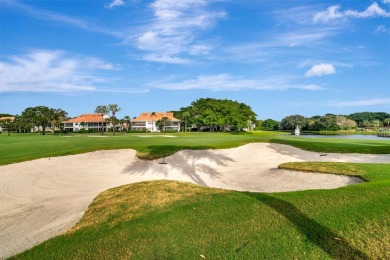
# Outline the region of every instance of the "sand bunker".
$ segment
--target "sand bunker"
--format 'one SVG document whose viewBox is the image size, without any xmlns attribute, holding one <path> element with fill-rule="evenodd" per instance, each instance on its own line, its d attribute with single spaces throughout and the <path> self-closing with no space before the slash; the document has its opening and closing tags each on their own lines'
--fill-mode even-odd
<svg viewBox="0 0 390 260">
<path fill-rule="evenodd" d="M 167 164 L 159 164 L 163 160 L 145 161 L 136 158 L 134 150 L 123 150 L 101 151 L 69 156 L 39 159 L 0 167 L 0 259 L 16 254 L 67 230 L 80 219 L 93 199 L 101 192 L 110 188 L 125 184 L 149 180 L 165 179 L 192 182 L 200 185 L 244 191 L 272 192 L 311 189 L 330 189 L 361 182 L 361 179 L 352 177 L 322 174 L 294 172 L 277 169 L 278 165 L 285 162 L 304 161 L 376 162 L 390 162 L 390 155 L 329 154 L 322 156 L 318 153 L 308 152 L 284 145 L 275 144 L 255 143 L 232 149 L 222 150 L 213 150 L 181 151 L 164 159 Z"/>
</svg>

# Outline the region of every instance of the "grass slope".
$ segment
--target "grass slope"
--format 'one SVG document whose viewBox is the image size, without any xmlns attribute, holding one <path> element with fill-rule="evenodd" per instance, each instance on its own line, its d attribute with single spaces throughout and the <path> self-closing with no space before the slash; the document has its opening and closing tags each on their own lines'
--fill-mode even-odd
<svg viewBox="0 0 390 260">
<path fill-rule="evenodd" d="M 166 156 L 183 149 L 217 149 L 230 148 L 254 142 L 272 142 L 290 145 L 306 150 L 322 152 L 367 153 L 386 154 L 390 154 L 390 139 L 382 141 L 372 140 L 313 139 L 308 140 L 304 138 L 287 136 L 276 132 L 255 132 L 253 133 L 232 134 L 230 133 L 182 133 L 163 135 L 165 134 L 136 134 L 118 135 L 114 136 L 107 134 L 103 138 L 98 135 L 93 135 L 96 137 L 88 137 L 89 135 L 68 135 L 64 136 L 52 135 L 41 136 L 34 134 L 14 134 L 9 137 L 4 134 L 0 135 L 0 165 L 7 164 L 40 158 L 75 154 L 99 150 L 110 149 L 124 149 L 128 148 L 135 149 L 139 158 L 150 159 L 154 159 Z M 175 136 L 174 138 L 165 136 Z"/>
<path fill-rule="evenodd" d="M 208 259 L 390 259 L 390 227 L 389 223 L 390 209 L 390 165 L 331 164 L 327 165 L 311 163 L 311 165 L 300 165 L 307 170 L 316 170 L 317 166 L 328 172 L 358 175 L 370 181 L 369 182 L 332 190 L 317 190 L 269 194 L 228 191 L 197 186 L 192 184 L 169 181 L 159 181 L 138 183 L 115 188 L 104 192 L 95 199 L 80 222 L 71 230 L 13 258 L 20 259 L 199 259 L 203 256 Z M 292 166 L 284 165 L 285 168 L 301 169 L 298 164 Z"/>
</svg>

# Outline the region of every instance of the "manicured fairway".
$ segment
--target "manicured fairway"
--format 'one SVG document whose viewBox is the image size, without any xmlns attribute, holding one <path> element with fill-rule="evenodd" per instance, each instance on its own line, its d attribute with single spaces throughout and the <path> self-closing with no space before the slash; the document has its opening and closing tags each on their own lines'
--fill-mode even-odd
<svg viewBox="0 0 390 260">
<path fill-rule="evenodd" d="M 50 157 L 73 154 L 106 149 L 118 149 L 131 148 L 137 150 L 137 155 L 142 158 L 151 159 L 162 157 L 183 149 L 219 149 L 235 147 L 253 142 L 273 142 L 291 145 L 306 150 L 324 152 L 363 153 L 390 154 L 390 139 L 382 141 L 376 140 L 353 140 L 331 139 L 308 139 L 291 136 L 273 132 L 256 132 L 252 133 L 187 133 L 165 134 L 170 137 L 165 137 L 160 134 L 135 134 L 119 135 L 113 136 L 107 133 L 103 138 L 98 135 L 73 135 L 49 135 L 41 136 L 33 134 L 14 134 L 9 137 L 3 134 L 0 135 L 0 165 L 46 157 Z"/>
</svg>

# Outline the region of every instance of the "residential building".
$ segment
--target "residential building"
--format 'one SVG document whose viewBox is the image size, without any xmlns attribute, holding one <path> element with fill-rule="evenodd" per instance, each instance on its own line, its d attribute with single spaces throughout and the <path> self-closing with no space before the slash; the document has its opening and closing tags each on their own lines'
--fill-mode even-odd
<svg viewBox="0 0 390 260">
<path fill-rule="evenodd" d="M 95 114 L 83 114 L 79 116 L 72 119 L 66 120 L 68 121 L 63 121 L 64 129 L 70 132 L 77 131 L 83 129 L 94 132 L 100 132 L 103 126 L 103 131 L 107 132 L 107 129 L 111 127 L 110 123 L 105 121 L 110 117 L 108 115 L 104 115 L 102 119 L 101 114 Z"/>
<path fill-rule="evenodd" d="M 0 117 L 0 123 L 2 123 L 9 120 L 11 122 L 13 122 L 15 119 L 15 117 Z M 3 129 L 0 124 L 0 132 L 3 132 Z"/>
<path fill-rule="evenodd" d="M 131 121 L 131 130 L 134 131 L 145 131 L 158 132 L 159 130 L 158 125 L 157 127 L 156 122 L 164 118 L 167 118 L 167 124 L 161 128 L 164 131 L 180 131 L 180 120 L 179 120 L 175 118 L 174 117 L 172 112 L 145 112 L 138 115 L 140 116 L 136 118 Z"/>
</svg>

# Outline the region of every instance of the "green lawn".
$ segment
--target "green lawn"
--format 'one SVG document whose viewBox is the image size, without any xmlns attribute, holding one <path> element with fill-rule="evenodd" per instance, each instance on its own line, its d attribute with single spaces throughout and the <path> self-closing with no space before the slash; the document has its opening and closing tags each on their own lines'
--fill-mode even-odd
<svg viewBox="0 0 390 260">
<path fill-rule="evenodd" d="M 118 149 L 131 148 L 136 150 L 139 157 L 146 159 L 153 159 L 162 157 L 183 149 L 219 149 L 235 147 L 253 142 L 269 142 L 280 143 L 294 146 L 306 150 L 322 152 L 342 152 L 386 154 L 390 154 L 390 140 L 353 140 L 331 139 L 309 139 L 298 137 L 294 137 L 273 132 L 255 132 L 251 133 L 187 133 L 165 134 L 173 137 L 162 137 L 163 134 L 123 134 L 114 136 L 108 133 L 102 138 L 95 134 L 96 138 L 86 134 L 74 135 L 48 135 L 42 136 L 35 134 L 15 134 L 8 136 L 4 134 L 0 134 L 0 165 L 18 162 L 40 158 L 74 154 L 105 149 Z"/>
<path fill-rule="evenodd" d="M 315 190 L 279 193 L 256 193 L 229 191 L 170 181 L 145 182 L 118 187 L 104 192 L 95 199 L 81 221 L 67 233 L 49 240 L 13 258 L 18 259 L 202 259 L 201 255 L 210 259 L 390 259 L 390 164 L 310 163 L 282 164 L 280 168 L 360 176 L 368 182 L 331 190 Z M 145 158 L 161 157 L 181 149 L 228 148 L 252 142 L 274 142 L 292 145 L 303 149 L 324 152 L 390 153 L 390 141 L 349 140 L 333 139 L 308 139 L 261 132 L 249 134 L 204 133 L 177 133 L 175 138 L 158 136 L 144 137 L 134 134 L 103 138 L 94 138 L 83 135 L 73 137 L 26 135 L 0 136 L 0 165 L 43 157 L 78 153 L 103 149 L 133 148 L 137 150 L 139 156 Z"/>
<path fill-rule="evenodd" d="M 162 157 L 183 149 L 215 149 L 235 147 L 252 142 L 267 141 L 276 134 L 268 131 L 254 134 L 198 133 L 187 133 L 165 134 L 166 136 L 176 136 L 174 137 L 162 137 L 163 134 L 123 134 L 114 136 L 108 133 L 101 137 L 98 135 L 89 135 L 85 134 L 73 135 L 45 135 L 45 136 L 34 134 L 16 134 L 9 136 L 0 133 L 0 165 L 47 157 L 75 154 L 106 149 L 120 149 L 131 148 L 137 150 L 137 155 L 142 158 L 151 159 Z"/>
</svg>

